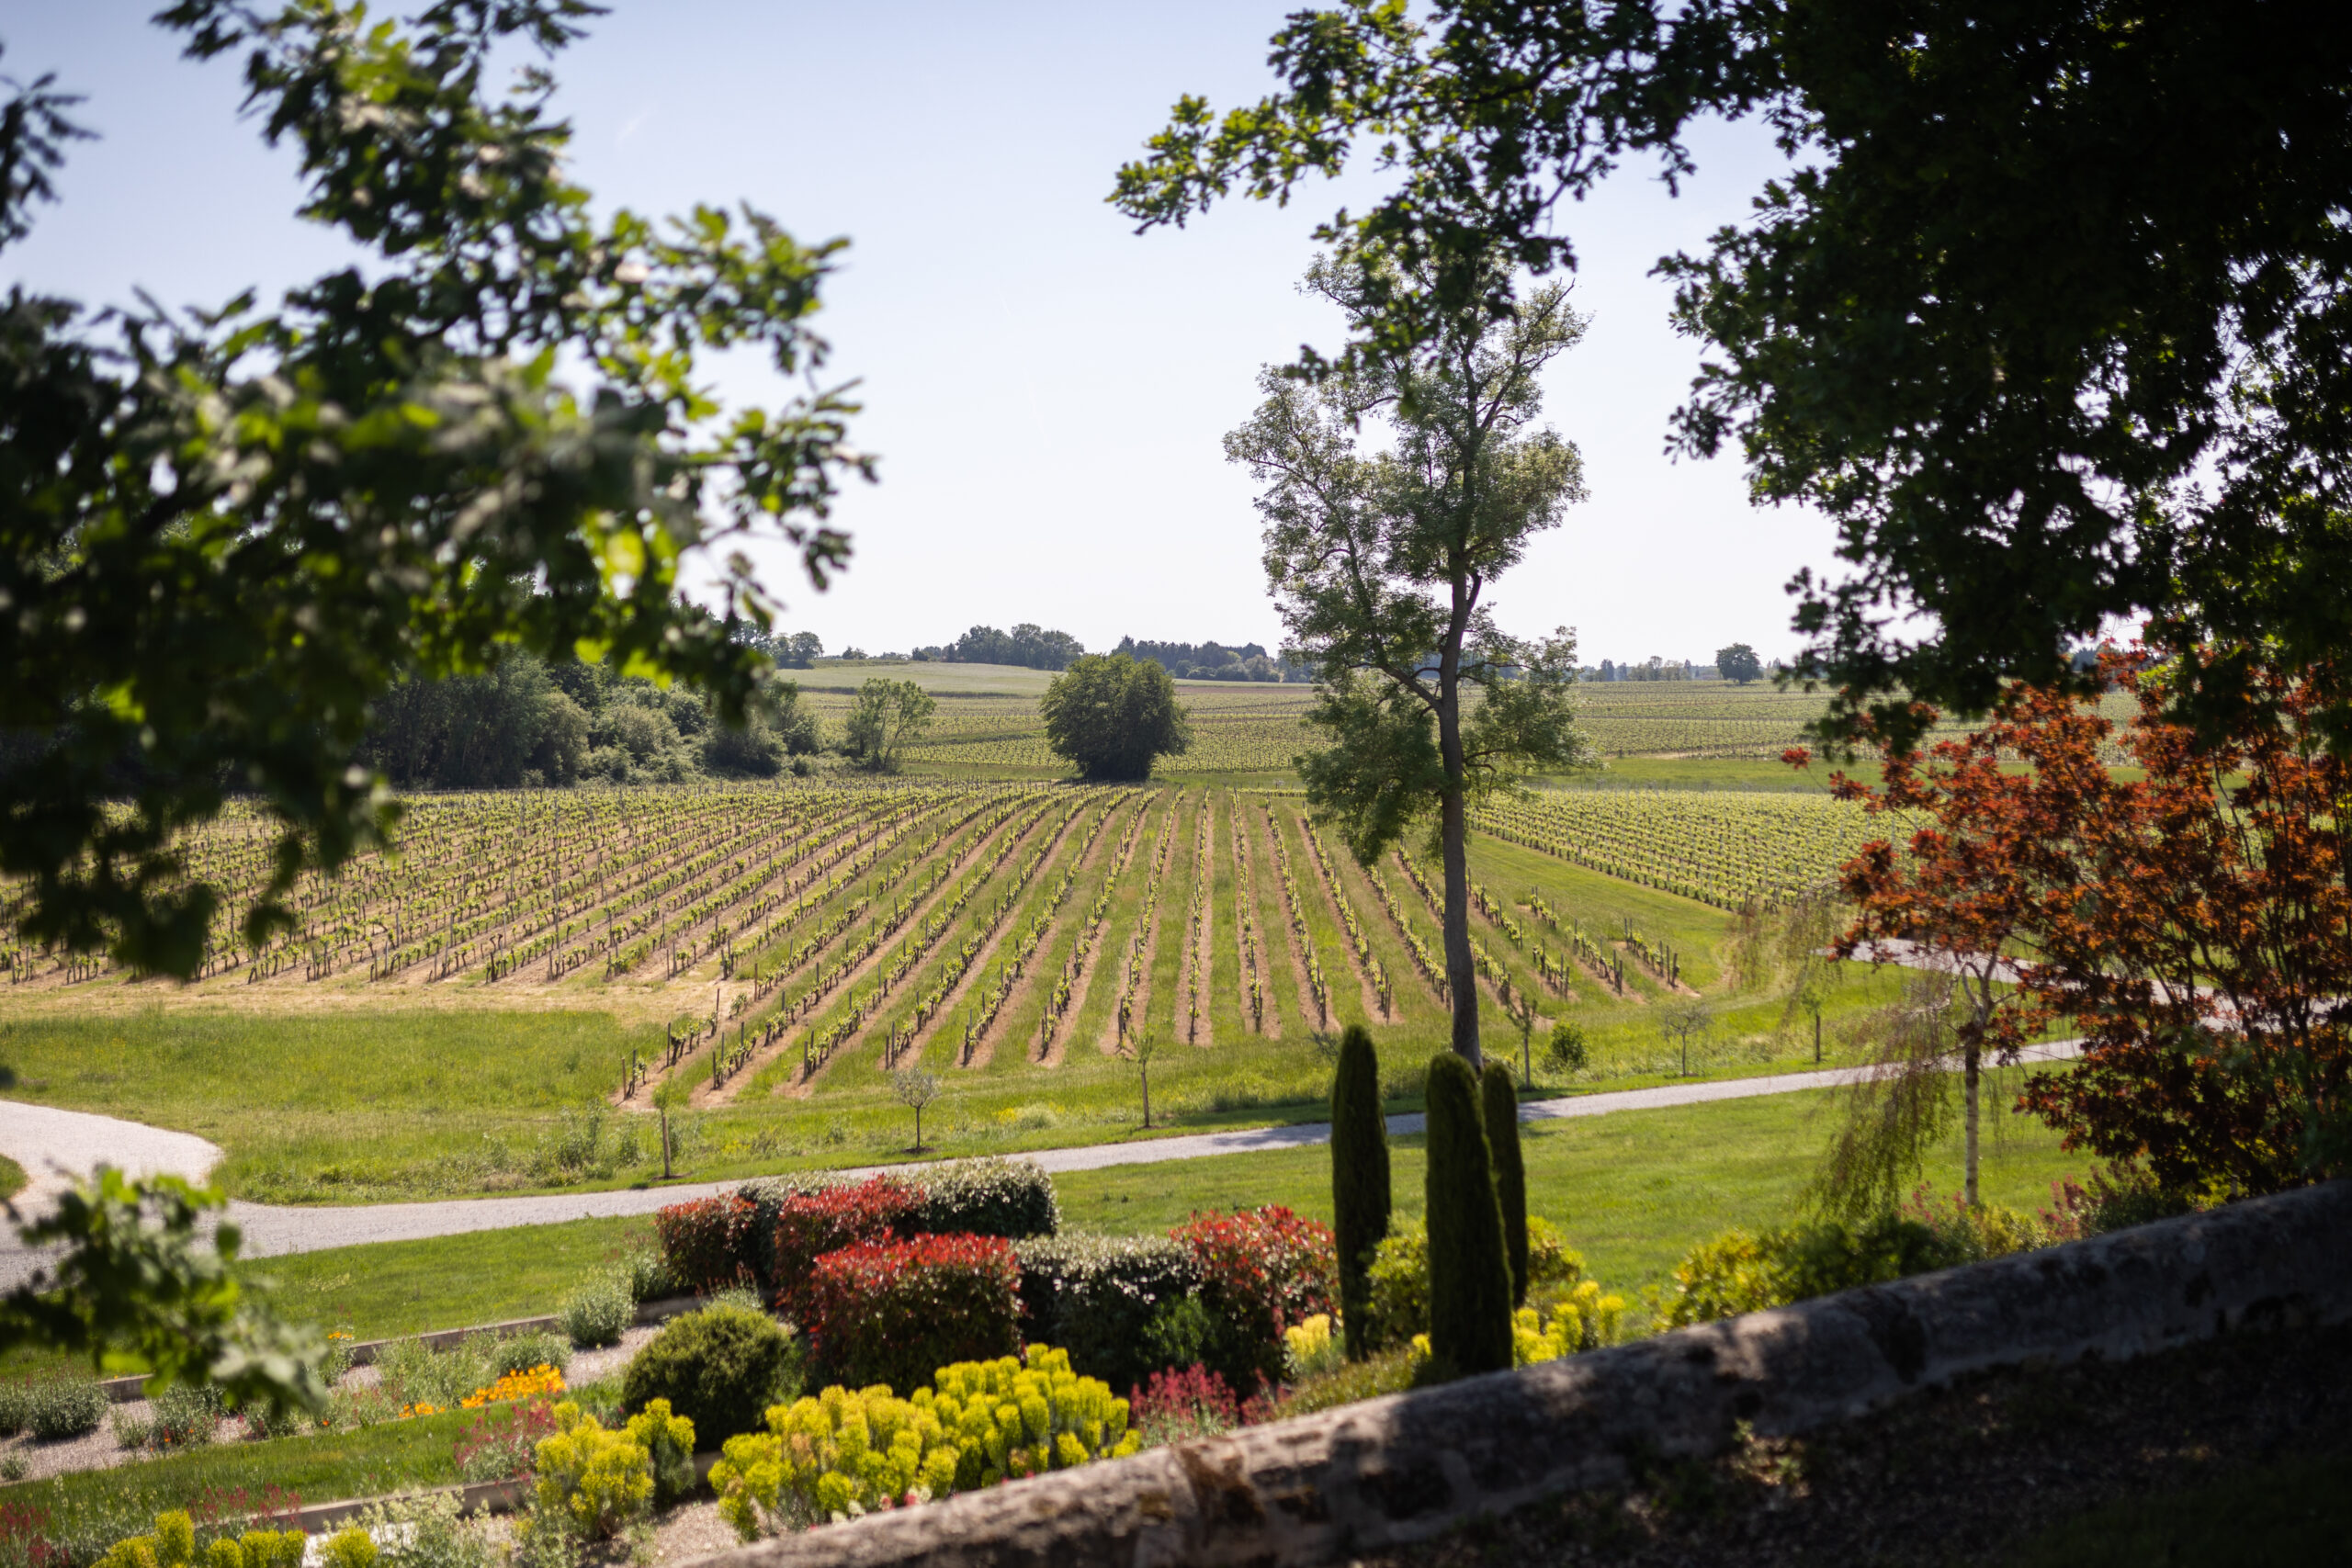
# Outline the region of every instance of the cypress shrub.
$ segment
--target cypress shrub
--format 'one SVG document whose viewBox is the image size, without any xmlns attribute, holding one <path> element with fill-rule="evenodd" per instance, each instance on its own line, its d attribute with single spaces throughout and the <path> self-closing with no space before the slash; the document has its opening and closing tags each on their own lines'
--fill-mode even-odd
<svg viewBox="0 0 2352 1568">
<path fill-rule="evenodd" d="M 1332 1092 L 1331 1157 L 1339 1284 L 1347 1354 L 1360 1359 L 1371 1347 L 1369 1267 L 1373 1254 L 1389 1232 L 1392 1199 L 1390 1166 L 1375 1051 L 1366 1029 L 1351 1024 L 1342 1035 Z"/>
<path fill-rule="evenodd" d="M 1427 1075 L 1427 1213 L 1429 1239 L 1430 1348 L 1440 1374 L 1469 1375 L 1507 1369 L 1513 1364 L 1511 1281 L 1476 1074 L 1463 1057 L 1448 1049 L 1433 1057 Z"/>
<path fill-rule="evenodd" d="M 1491 1152 L 1494 1182 L 1503 1223 L 1506 1252 L 1510 1272 L 1514 1305 L 1525 1305 L 1529 1286 L 1529 1238 L 1524 1172 L 1516 1094 L 1509 1066 L 1500 1061 L 1487 1062 L 1482 1077 L 1484 1120 Z"/>
</svg>

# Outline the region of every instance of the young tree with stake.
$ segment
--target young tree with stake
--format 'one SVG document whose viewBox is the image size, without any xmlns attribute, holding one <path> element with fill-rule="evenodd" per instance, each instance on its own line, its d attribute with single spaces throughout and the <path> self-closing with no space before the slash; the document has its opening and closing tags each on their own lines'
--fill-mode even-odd
<svg viewBox="0 0 2352 1568">
<path fill-rule="evenodd" d="M 919 1067 L 899 1069 L 892 1074 L 892 1089 L 897 1100 L 913 1111 L 915 1119 L 915 1141 L 912 1152 L 920 1154 L 922 1150 L 921 1123 L 923 1111 L 939 1098 L 944 1087 L 939 1076 Z"/>
<path fill-rule="evenodd" d="M 1581 339 L 1587 321 L 1569 308 L 1565 287 L 1546 284 L 1498 314 L 1468 299 L 1416 343 L 1362 356 L 1347 372 L 1311 381 L 1268 370 L 1260 380 L 1267 399 L 1249 422 L 1226 436 L 1226 453 L 1261 480 L 1267 577 L 1290 636 L 1288 652 L 1319 670 L 1318 699 L 1308 717 L 1333 744 L 1297 761 L 1316 818 L 1335 825 L 1359 861 L 1369 865 L 1410 829 L 1430 823 L 1443 874 L 1442 948 L 1453 1010 L 1452 1047 L 1476 1067 L 1481 1063 L 1476 974 L 1469 944 L 1465 837 L 1470 805 L 1528 770 L 1589 766 L 1594 752 L 1574 724 L 1575 638 L 1565 627 L 1533 643 L 1507 637 L 1494 622 L 1487 590 L 1585 491 L 1578 451 L 1551 430 L 1536 428 L 1542 368 Z M 1317 262 L 1305 286 L 1342 309 L 1357 335 L 1369 335 L 1374 320 L 1427 283 L 1373 253 Z M 1396 439 L 1386 451 L 1359 446 L 1365 419 L 1385 419 Z"/>
</svg>

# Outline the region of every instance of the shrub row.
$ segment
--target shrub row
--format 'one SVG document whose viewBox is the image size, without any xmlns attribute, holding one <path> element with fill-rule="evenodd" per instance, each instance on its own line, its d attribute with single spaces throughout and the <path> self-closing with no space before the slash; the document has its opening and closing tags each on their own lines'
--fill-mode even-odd
<svg viewBox="0 0 2352 1568">
<path fill-rule="evenodd" d="M 855 1180 L 828 1173 L 798 1173 L 749 1182 L 733 1194 L 662 1209 L 656 1222 L 664 1258 L 673 1275 L 687 1288 L 707 1292 L 739 1283 L 754 1283 L 771 1292 L 794 1288 L 822 1252 L 892 1235 L 967 1234 L 1016 1240 L 1057 1233 L 1060 1216 L 1050 1177 L 1033 1161 L 992 1158 L 945 1163 L 913 1176 Z"/>
<path fill-rule="evenodd" d="M 1666 1322 L 1671 1327 L 1709 1321 L 2045 1246 L 2053 1239 L 2052 1224 L 1996 1205 L 1942 1207 L 1920 1194 L 1901 1209 L 1858 1221 L 1822 1219 L 1754 1235 L 1734 1228 L 1694 1248 L 1675 1270 L 1676 1292 L 1668 1304 Z"/>
</svg>

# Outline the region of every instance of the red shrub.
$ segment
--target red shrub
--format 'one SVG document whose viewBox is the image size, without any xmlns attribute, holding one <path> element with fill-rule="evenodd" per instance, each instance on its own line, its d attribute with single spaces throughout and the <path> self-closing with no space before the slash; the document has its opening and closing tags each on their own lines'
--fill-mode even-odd
<svg viewBox="0 0 2352 1568">
<path fill-rule="evenodd" d="M 854 1246 L 820 1257 L 799 1294 L 811 1359 L 811 1386 L 839 1383 L 854 1388 L 886 1382 L 901 1396 L 928 1382 L 939 1367 L 956 1361 L 996 1358 L 1018 1352 L 1018 1267 L 1012 1243 L 1001 1238 L 958 1235 Z"/>
<path fill-rule="evenodd" d="M 922 1190 L 879 1175 L 859 1185 L 832 1187 L 785 1198 L 778 1205 L 771 1263 L 778 1303 L 797 1311 L 802 1291 L 819 1258 L 856 1245 L 882 1243 L 907 1233 L 910 1217 L 922 1201 Z"/>
<path fill-rule="evenodd" d="M 1220 1435 L 1243 1424 L 1239 1403 L 1225 1379 L 1198 1363 L 1181 1370 L 1164 1370 L 1152 1374 L 1147 1385 L 1135 1388 L 1130 1394 L 1129 1426 L 1147 1433 L 1148 1440 L 1159 1442 L 1181 1440 L 1190 1437 Z"/>
<path fill-rule="evenodd" d="M 1337 1296 L 1336 1248 L 1331 1229 L 1276 1204 L 1255 1210 L 1199 1213 L 1170 1232 L 1172 1237 L 1191 1247 L 1203 1275 L 1203 1301 L 1229 1338 L 1221 1370 L 1246 1382 L 1278 1376 L 1283 1365 L 1283 1330 L 1316 1314 L 1334 1312 Z"/>
<path fill-rule="evenodd" d="M 538 1443 L 559 1431 L 552 1405 L 546 1399 L 534 1399 L 480 1409 L 471 1426 L 457 1435 L 453 1455 L 459 1478 L 471 1482 L 525 1475 L 531 1472 Z"/>
<path fill-rule="evenodd" d="M 673 1279 L 703 1293 L 739 1284 L 750 1277 L 744 1247 L 756 1208 L 750 1201 L 732 1193 L 665 1207 L 657 1212 L 655 1221 L 663 1256 Z"/>
</svg>

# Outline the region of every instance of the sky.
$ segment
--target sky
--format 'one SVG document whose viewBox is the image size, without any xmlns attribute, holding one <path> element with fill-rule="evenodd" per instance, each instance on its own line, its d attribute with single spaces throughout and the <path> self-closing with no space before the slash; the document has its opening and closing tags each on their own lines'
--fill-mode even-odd
<svg viewBox="0 0 2352 1568">
<path fill-rule="evenodd" d="M 829 6 L 738 0 L 619 0 L 557 62 L 558 107 L 575 126 L 572 174 L 599 202 L 656 215 L 750 202 L 804 241 L 850 241 L 815 326 L 832 346 L 827 378 L 858 382 L 854 440 L 879 457 L 877 484 L 853 480 L 834 516 L 855 538 L 852 569 L 821 595 L 791 573 L 781 550 L 763 561 L 791 627 L 874 652 L 949 641 L 968 626 L 1034 621 L 1104 649 L 1121 638 L 1280 642 L 1281 626 L 1264 586 L 1250 479 L 1224 460 L 1219 438 L 1250 412 L 1259 367 L 1340 341 L 1336 318 L 1296 293 L 1317 221 L 1384 188 L 1374 170 L 1308 185 L 1289 209 L 1230 199 L 1184 228 L 1141 234 L 1104 203 L 1114 175 L 1187 91 L 1223 107 L 1269 90 L 1265 41 L 1297 1 L 958 5 L 888 0 Z M 1582 254 L 1574 299 L 1593 319 L 1587 339 L 1548 371 L 1545 420 L 1582 450 L 1589 495 L 1491 592 L 1500 624 L 1521 636 L 1576 627 L 1585 660 L 1709 658 L 1733 640 L 1775 657 L 1795 649 L 1783 583 L 1802 566 L 1834 567 L 1827 523 L 1801 510 L 1751 508 L 1737 457 L 1676 462 L 1663 453 L 1668 421 L 1699 365 L 1698 345 L 1673 333 L 1657 260 L 1738 219 L 1779 159 L 1763 130 L 1710 126 L 1695 141 L 1700 174 L 1673 198 L 1646 166 L 1630 166 L 1559 221 Z M 299 168 L 243 119 L 237 62 L 185 62 L 175 38 L 146 23 L 156 0 L 0 0 L 0 73 L 24 79 L 53 70 L 101 141 L 76 145 L 33 235 L 0 261 L 6 280 L 96 305 L 129 303 L 142 288 L 166 305 L 217 304 L 251 287 L 266 298 L 349 259 L 341 237 L 297 220 Z M 763 367 L 728 362 L 713 377 L 728 401 L 775 404 L 783 387 Z"/>
</svg>

